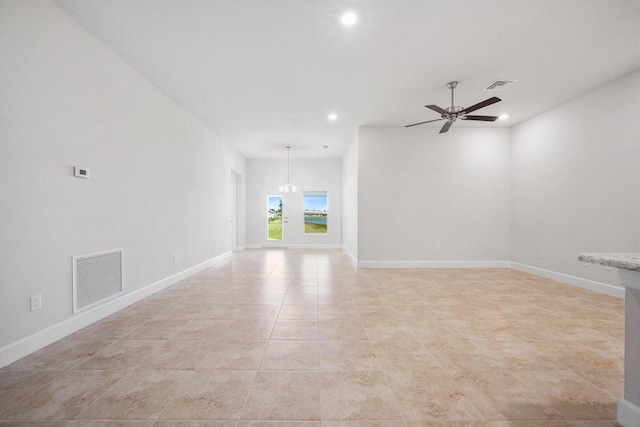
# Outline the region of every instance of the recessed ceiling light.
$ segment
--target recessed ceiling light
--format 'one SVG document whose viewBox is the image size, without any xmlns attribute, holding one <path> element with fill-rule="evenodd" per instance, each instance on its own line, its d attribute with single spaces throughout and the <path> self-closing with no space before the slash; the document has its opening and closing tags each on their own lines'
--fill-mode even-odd
<svg viewBox="0 0 640 427">
<path fill-rule="evenodd" d="M 504 115 L 500 115 L 499 118 L 501 120 L 505 120 L 509 118 L 510 116 L 507 114 L 502 114 Z"/>
<path fill-rule="evenodd" d="M 338 116 L 336 115 L 338 114 L 332 113 L 328 115 L 328 119 L 332 121 L 333 121 L 337 120 Z"/>
<path fill-rule="evenodd" d="M 358 18 L 356 14 L 353 12 L 347 12 L 342 15 L 340 19 L 343 24 L 347 26 L 350 26 L 356 23 Z"/>
</svg>

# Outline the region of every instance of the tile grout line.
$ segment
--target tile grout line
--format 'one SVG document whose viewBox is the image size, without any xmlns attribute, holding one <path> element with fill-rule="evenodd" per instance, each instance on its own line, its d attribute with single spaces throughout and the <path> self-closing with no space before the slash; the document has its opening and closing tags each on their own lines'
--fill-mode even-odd
<svg viewBox="0 0 640 427">
<path fill-rule="evenodd" d="M 87 411 L 94 405 L 109 391 L 113 388 L 119 383 L 131 375 L 134 371 L 134 369 L 131 369 L 124 375 L 116 381 L 110 386 L 105 389 L 103 393 L 102 393 L 92 402 L 85 408 L 76 415 L 73 417 L 72 421 L 75 421 L 79 419 L 77 418 L 83 414 L 83 413 Z"/>
</svg>

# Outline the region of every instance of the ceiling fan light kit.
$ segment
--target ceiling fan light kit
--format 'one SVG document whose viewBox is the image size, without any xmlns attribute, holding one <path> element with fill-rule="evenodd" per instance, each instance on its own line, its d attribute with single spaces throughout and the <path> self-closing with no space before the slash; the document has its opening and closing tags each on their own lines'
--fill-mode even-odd
<svg viewBox="0 0 640 427">
<path fill-rule="evenodd" d="M 405 126 L 406 127 L 410 127 L 443 120 L 446 120 L 439 133 L 443 133 L 447 132 L 453 123 L 457 120 L 486 121 L 493 122 L 499 118 L 495 116 L 469 115 L 469 113 L 501 101 L 501 98 L 493 97 L 466 108 L 460 106 L 456 106 L 454 100 L 454 91 L 458 84 L 457 80 L 451 82 L 447 83 L 447 87 L 451 90 L 451 106 L 446 108 L 442 108 L 436 105 L 426 105 L 425 107 L 430 109 L 440 114 L 441 118 L 412 124 Z"/>
</svg>

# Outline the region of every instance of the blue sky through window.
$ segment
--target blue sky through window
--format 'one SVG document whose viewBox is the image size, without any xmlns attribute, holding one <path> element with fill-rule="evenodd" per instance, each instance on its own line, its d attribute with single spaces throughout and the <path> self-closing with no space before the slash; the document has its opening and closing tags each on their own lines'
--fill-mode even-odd
<svg viewBox="0 0 640 427">
<path fill-rule="evenodd" d="M 304 195 L 304 210 L 318 210 L 320 211 L 327 210 L 327 195 Z"/>
<path fill-rule="evenodd" d="M 280 201 L 282 200 L 282 196 L 269 196 L 268 199 L 268 209 L 278 209 L 279 207 Z"/>
</svg>

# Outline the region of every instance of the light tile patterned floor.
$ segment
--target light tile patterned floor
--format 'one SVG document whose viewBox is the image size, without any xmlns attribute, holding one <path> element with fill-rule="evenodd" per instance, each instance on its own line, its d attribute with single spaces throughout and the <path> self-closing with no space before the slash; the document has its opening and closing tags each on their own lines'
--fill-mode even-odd
<svg viewBox="0 0 640 427">
<path fill-rule="evenodd" d="M 623 300 L 508 269 L 356 269 L 342 251 L 280 250 L 247 250 L 0 370 L 0 421 L 0 425 L 85 426 L 323 426 L 328 427 L 395 426 L 486 427 L 534 426 L 615 427 L 616 401 L 623 394 Z"/>
</svg>

